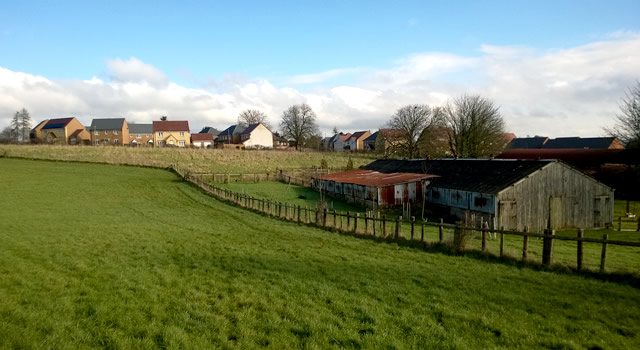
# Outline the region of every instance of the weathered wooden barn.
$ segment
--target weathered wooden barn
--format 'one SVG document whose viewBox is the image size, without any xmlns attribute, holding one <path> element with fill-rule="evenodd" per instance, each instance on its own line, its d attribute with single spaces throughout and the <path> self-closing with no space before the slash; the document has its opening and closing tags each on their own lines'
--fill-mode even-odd
<svg viewBox="0 0 640 350">
<path fill-rule="evenodd" d="M 444 206 L 450 209 L 451 214 L 461 217 L 470 212 L 485 218 L 492 227 L 519 230 L 523 230 L 526 226 L 531 231 L 539 232 L 545 229 L 604 227 L 613 223 L 614 190 L 567 164 L 557 160 L 498 160 L 476 159 L 450 159 L 422 160 L 377 160 L 362 169 L 388 174 L 409 173 L 437 175 L 427 188 L 427 202 Z"/>
<path fill-rule="evenodd" d="M 406 173 L 402 172 L 384 173 L 375 171 L 359 169 L 315 177 L 312 183 L 313 187 L 319 191 L 323 191 L 329 196 L 371 208 L 385 207 L 417 202 L 422 203 L 422 198 L 423 191 L 435 176 L 422 173 Z"/>
</svg>

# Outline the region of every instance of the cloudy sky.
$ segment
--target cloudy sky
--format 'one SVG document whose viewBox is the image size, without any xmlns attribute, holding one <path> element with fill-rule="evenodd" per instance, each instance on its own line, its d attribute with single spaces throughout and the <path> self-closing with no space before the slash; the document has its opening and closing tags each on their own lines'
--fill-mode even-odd
<svg viewBox="0 0 640 350">
<path fill-rule="evenodd" d="M 316 111 L 321 129 L 327 135 L 334 126 L 345 131 L 374 130 L 383 125 L 394 111 L 405 104 L 420 103 L 436 106 L 462 94 L 479 94 L 492 99 L 499 106 L 509 129 L 519 136 L 536 135 L 561 136 L 600 136 L 604 127 L 610 125 L 625 91 L 640 79 L 640 1 L 521 1 L 443 2 L 275 1 L 212 3 L 208 1 L 144 2 L 111 1 L 100 4 L 85 1 L 3 2 L 0 6 L 0 127 L 7 126 L 14 111 L 26 107 L 36 122 L 41 119 L 74 116 L 87 125 L 93 118 L 126 117 L 129 121 L 148 122 L 166 114 L 170 120 L 188 120 L 194 132 L 206 125 L 223 128 L 234 122 L 239 112 L 249 108 L 263 110 L 276 126 L 283 111 L 292 104 L 307 103 Z"/>
</svg>

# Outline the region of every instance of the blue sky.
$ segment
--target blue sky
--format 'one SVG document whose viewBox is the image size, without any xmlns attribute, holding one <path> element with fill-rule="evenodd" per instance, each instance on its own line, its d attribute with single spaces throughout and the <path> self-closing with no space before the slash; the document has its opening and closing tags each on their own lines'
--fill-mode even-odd
<svg viewBox="0 0 640 350">
<path fill-rule="evenodd" d="M 579 48 L 588 53 L 590 43 L 634 40 L 640 31 L 640 1 L 470 1 L 452 2 L 402 1 L 392 2 L 356 1 L 240 1 L 226 2 L 192 1 L 169 2 L 155 1 L 111 1 L 102 3 L 82 1 L 3 2 L 0 6 L 0 67 L 14 73 L 22 72 L 63 84 L 95 78 L 106 84 L 115 80 L 124 81 L 112 64 L 116 59 L 131 63 L 132 58 L 164 75 L 166 80 L 186 89 L 203 89 L 217 95 L 233 94 L 233 90 L 266 82 L 286 95 L 291 88 L 307 102 L 326 103 L 332 88 L 346 86 L 380 92 L 379 97 L 388 95 L 383 88 L 372 88 L 372 82 L 382 73 L 402 69 L 410 77 L 412 60 L 430 54 L 442 55 L 435 67 L 452 64 L 454 68 L 432 71 L 421 79 L 437 84 L 423 93 L 453 95 L 465 92 L 491 89 L 493 79 L 485 77 L 490 68 L 465 61 L 484 58 L 499 53 L 503 58 L 505 50 L 516 50 L 520 63 Z M 368 110 L 359 105 L 362 114 L 352 113 L 357 120 L 377 120 L 368 128 L 377 129 L 384 115 L 392 114 L 395 105 L 389 104 L 390 110 Z M 197 113 L 201 124 L 224 124 L 235 117 L 209 109 Z M 611 100 L 639 76 L 631 77 L 624 71 L 613 75 L 623 77 L 607 99 Z M 63 113 L 78 114 L 90 111 L 72 107 L 50 109 Z M 102 114 L 99 104 L 85 101 L 89 97 L 77 97 L 93 107 L 92 114 Z M 280 105 L 262 106 L 273 111 L 275 121 Z M 168 112 L 191 114 L 174 105 Z M 347 127 L 367 127 L 362 123 L 343 124 Z M 164 109 L 148 107 L 148 115 Z M 514 126 L 520 133 L 529 131 L 523 126 Z M 409 82 L 405 79 L 404 84 L 419 84 L 420 79 Z M 138 105 L 135 113 L 145 120 Z M 572 118 L 570 109 L 560 113 Z M 248 105 L 235 99 L 234 106 Z M 588 132 L 595 132 L 597 127 L 591 126 Z M 127 109 L 120 110 L 110 112 L 127 113 Z M 421 96 L 413 96 L 418 104 Z M 235 109 L 226 109 L 232 115 Z"/>
</svg>

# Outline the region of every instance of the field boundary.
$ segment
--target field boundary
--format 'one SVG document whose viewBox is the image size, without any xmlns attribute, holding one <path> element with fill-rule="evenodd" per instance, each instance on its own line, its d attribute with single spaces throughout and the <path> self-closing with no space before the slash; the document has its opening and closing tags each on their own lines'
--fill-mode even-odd
<svg viewBox="0 0 640 350">
<path fill-rule="evenodd" d="M 606 268 L 607 246 L 613 245 L 640 248 L 640 242 L 628 242 L 608 239 L 608 235 L 604 234 L 602 239 L 584 237 L 584 230 L 578 228 L 576 237 L 555 235 L 555 230 L 547 230 L 543 233 L 522 232 L 499 229 L 491 229 L 487 226 L 481 228 L 444 223 L 442 219 L 438 222 L 418 221 L 413 217 L 408 221 L 399 216 L 395 218 L 377 217 L 359 213 L 341 212 L 334 210 L 318 209 L 287 204 L 262 198 L 258 198 L 219 187 L 203 181 L 198 177 L 174 168 L 175 172 L 186 181 L 191 183 L 216 198 L 232 205 L 263 214 L 278 219 L 312 226 L 331 231 L 362 237 L 367 237 L 400 243 L 408 243 L 424 249 L 434 245 L 446 246 L 458 253 L 466 252 L 475 253 L 502 259 L 515 259 L 527 264 L 535 264 L 549 269 L 553 266 L 567 268 L 572 271 L 579 272 L 590 271 L 583 266 L 583 243 L 601 244 L 600 266 L 597 275 L 611 274 Z M 553 240 L 577 241 L 576 264 L 572 266 L 553 262 Z M 504 237 L 510 235 L 523 237 L 522 257 L 507 257 L 504 252 Z M 538 238 L 543 240 L 542 260 L 538 262 L 531 260 L 528 253 L 529 238 Z M 482 242 L 482 250 L 466 249 L 464 239 L 474 233 L 480 234 Z M 487 250 L 487 237 L 492 234 L 499 235 L 500 242 L 499 255 Z M 424 227 L 438 227 L 438 241 L 425 241 Z M 444 240 L 444 228 L 453 230 L 453 240 Z M 404 224 L 410 227 L 406 239 L 403 230 Z"/>
</svg>

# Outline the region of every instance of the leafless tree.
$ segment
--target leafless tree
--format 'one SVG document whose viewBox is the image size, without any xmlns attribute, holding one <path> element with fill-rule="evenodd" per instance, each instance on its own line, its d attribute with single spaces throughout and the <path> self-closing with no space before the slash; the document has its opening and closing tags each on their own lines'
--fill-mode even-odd
<svg viewBox="0 0 640 350">
<path fill-rule="evenodd" d="M 616 117 L 615 125 L 611 128 L 605 128 L 606 132 L 610 135 L 616 137 L 628 148 L 640 148 L 640 80 L 634 87 L 630 88 L 628 92 L 625 95 L 620 106 L 620 112 Z"/>
<path fill-rule="evenodd" d="M 14 139 L 13 130 L 11 126 L 6 126 L 0 133 L 0 143 L 10 143 L 14 142 Z"/>
<path fill-rule="evenodd" d="M 271 126 L 269 123 L 265 114 L 258 110 L 248 109 L 241 112 L 238 116 L 238 124 L 241 125 L 246 126 L 250 124 L 254 124 L 261 123 L 270 130 Z"/>
<path fill-rule="evenodd" d="M 428 105 L 419 104 L 405 106 L 397 110 L 388 123 L 388 128 L 400 130 L 404 135 L 405 142 L 403 142 L 403 147 L 406 154 L 409 158 L 415 157 L 418 153 L 418 140 L 421 134 L 427 129 L 432 128 L 439 123 L 439 114 L 434 112 Z"/>
<path fill-rule="evenodd" d="M 12 141 L 17 143 L 24 142 L 28 142 L 30 137 L 31 125 L 31 118 L 27 110 L 23 108 L 22 110 L 16 111 L 11 121 L 11 131 Z"/>
<path fill-rule="evenodd" d="M 449 148 L 455 158 L 474 158 L 487 157 L 501 152 L 505 145 L 505 124 L 504 120 L 499 112 L 499 108 L 490 100 L 477 95 L 464 95 L 447 103 L 442 109 L 442 114 L 447 127 Z"/>
<path fill-rule="evenodd" d="M 295 148 L 298 149 L 298 146 L 303 144 L 306 139 L 319 133 L 318 127 L 316 123 L 316 115 L 309 105 L 304 104 L 290 106 L 283 114 L 280 125 L 283 137 L 293 140 Z"/>
</svg>

